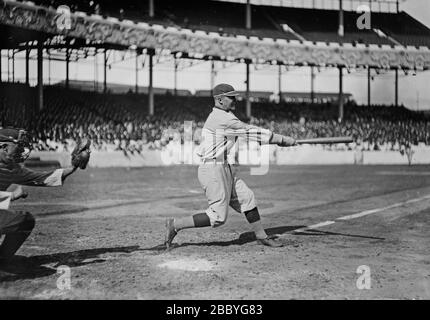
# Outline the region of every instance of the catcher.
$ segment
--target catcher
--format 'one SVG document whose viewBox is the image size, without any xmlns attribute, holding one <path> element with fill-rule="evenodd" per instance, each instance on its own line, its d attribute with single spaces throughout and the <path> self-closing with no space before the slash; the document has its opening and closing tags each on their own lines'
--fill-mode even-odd
<svg viewBox="0 0 430 320">
<path fill-rule="evenodd" d="M 198 178 L 207 198 L 209 206 L 206 212 L 196 214 L 192 216 L 176 219 L 170 218 L 166 220 L 165 246 L 169 248 L 178 231 L 189 228 L 214 227 L 222 225 L 226 222 L 229 205 L 237 212 L 243 213 L 246 219 L 250 224 L 259 243 L 272 247 L 281 247 L 282 243 L 267 235 L 262 225 L 253 192 L 248 187 L 243 180 L 236 176 L 227 160 L 227 154 L 234 146 L 238 137 L 242 137 L 249 140 L 256 141 L 262 144 L 275 144 L 285 147 L 296 145 L 296 139 L 274 133 L 269 130 L 246 124 L 238 119 L 232 112 L 235 108 L 236 98 L 238 94 L 230 84 L 220 84 L 213 88 L 213 95 L 215 103 L 213 110 L 207 119 L 203 127 L 201 148 L 198 154 L 202 160 L 198 170 Z"/>
<path fill-rule="evenodd" d="M 27 197 L 27 194 L 20 185 L 52 187 L 61 185 L 68 176 L 75 172 L 78 168 L 85 169 L 89 161 L 90 155 L 90 141 L 79 142 L 72 153 L 72 166 L 67 168 L 63 168 L 45 172 L 32 171 L 24 166 L 24 162 L 28 157 L 32 149 L 31 139 L 29 135 L 25 130 L 13 128 L 0 128 L 0 237 L 4 235 L 4 239 L 0 246 L 0 265 L 4 263 L 14 256 L 14 255 L 31 233 L 35 225 L 35 220 L 32 214 L 28 212 L 9 210 L 9 203 L 18 199 Z"/>
</svg>

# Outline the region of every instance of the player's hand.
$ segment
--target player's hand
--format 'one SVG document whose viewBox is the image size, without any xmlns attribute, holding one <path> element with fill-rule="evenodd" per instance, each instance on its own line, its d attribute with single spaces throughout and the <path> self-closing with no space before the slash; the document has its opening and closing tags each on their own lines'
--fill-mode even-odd
<svg viewBox="0 0 430 320">
<path fill-rule="evenodd" d="M 284 136 L 282 138 L 282 142 L 284 147 L 292 147 L 297 146 L 297 142 L 296 139 L 290 137 Z"/>
<path fill-rule="evenodd" d="M 7 191 L 12 193 L 12 197 L 11 200 L 14 201 L 20 199 L 20 198 L 25 199 L 28 195 L 28 193 L 24 191 L 24 189 L 19 185 L 12 185 L 8 187 Z"/>
<path fill-rule="evenodd" d="M 276 144 L 279 146 L 284 147 L 288 147 L 297 145 L 297 143 L 295 139 L 291 137 L 286 136 L 279 134 L 273 133 L 273 134 L 269 142 L 271 144 Z"/>
<path fill-rule="evenodd" d="M 282 136 L 282 142 L 279 144 L 278 145 L 283 147 L 287 147 L 296 146 L 297 144 L 296 140 L 294 138 L 286 136 Z"/>
</svg>

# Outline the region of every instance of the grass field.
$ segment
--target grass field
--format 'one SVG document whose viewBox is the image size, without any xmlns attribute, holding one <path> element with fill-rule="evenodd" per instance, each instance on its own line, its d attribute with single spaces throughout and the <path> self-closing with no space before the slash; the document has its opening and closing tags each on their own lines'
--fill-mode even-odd
<svg viewBox="0 0 430 320">
<path fill-rule="evenodd" d="M 164 239 L 164 221 L 167 216 L 180 217 L 206 210 L 206 201 L 197 179 L 197 168 L 189 166 L 132 169 L 120 168 L 85 170 L 72 175 L 61 188 L 26 188 L 30 196 L 13 204 L 13 208 L 32 212 L 37 218 L 36 228 L 10 266 L 0 270 L 0 298 L 71 299 L 286 299 L 430 299 L 430 166 L 272 166 L 265 176 L 250 176 L 248 168 L 242 167 L 239 174 L 254 191 L 267 233 L 278 235 L 285 244 L 283 248 L 269 248 L 257 244 L 244 217 L 231 210 L 226 224 L 222 227 L 187 230 L 180 232 L 175 240 L 175 248 L 167 252 L 160 246 Z M 370 276 L 370 289 L 358 289 L 357 281 L 361 275 L 356 270 L 361 266 L 367 266 Z M 70 267 L 71 288 L 57 286 L 63 274 L 56 271 L 59 266 Z"/>
</svg>

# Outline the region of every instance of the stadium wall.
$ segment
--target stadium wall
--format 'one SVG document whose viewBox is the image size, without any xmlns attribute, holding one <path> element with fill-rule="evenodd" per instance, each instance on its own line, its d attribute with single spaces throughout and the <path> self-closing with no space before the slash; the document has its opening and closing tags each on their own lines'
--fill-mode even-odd
<svg viewBox="0 0 430 320">
<path fill-rule="evenodd" d="M 350 165 L 354 164 L 363 165 L 405 165 L 409 164 L 408 155 L 395 151 L 337 151 L 323 150 L 311 147 L 302 147 L 298 148 L 270 148 L 270 155 L 267 160 L 272 164 L 283 165 Z M 184 163 L 197 165 L 200 159 L 194 154 L 193 159 L 189 159 L 181 160 L 183 153 L 165 149 L 166 150 L 150 150 L 146 151 L 141 154 L 126 154 L 120 151 L 108 152 L 99 152 L 95 151 L 91 153 L 90 167 L 130 167 L 163 166 L 175 165 Z M 41 161 L 57 161 L 62 166 L 66 166 L 70 165 L 70 154 L 65 152 L 56 152 L 40 151 L 32 153 L 32 158 L 40 158 Z M 430 147 L 413 149 L 411 164 L 430 164 Z M 257 152 L 253 151 L 247 154 L 245 150 L 239 150 L 238 157 L 239 164 L 259 165 L 259 156 Z"/>
</svg>

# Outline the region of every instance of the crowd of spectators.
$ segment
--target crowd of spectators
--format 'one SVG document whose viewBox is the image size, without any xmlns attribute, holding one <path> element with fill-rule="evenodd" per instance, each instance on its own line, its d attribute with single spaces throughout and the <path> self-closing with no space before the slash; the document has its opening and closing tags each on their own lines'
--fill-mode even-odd
<svg viewBox="0 0 430 320">
<path fill-rule="evenodd" d="M 127 154 L 141 153 L 146 149 L 161 149 L 171 141 L 184 141 L 184 121 L 191 121 L 185 125 L 192 125 L 194 143 L 199 144 L 204 121 L 211 110 L 214 101 L 209 97 L 177 97 L 170 95 L 156 95 L 155 100 L 155 116 L 148 116 L 147 95 L 125 94 L 104 94 L 92 92 L 65 89 L 60 87 L 47 87 L 44 91 L 44 107 L 41 111 L 37 110 L 36 90 L 19 84 L 2 84 L 0 88 L 0 125 L 23 127 L 30 131 L 34 138 L 34 150 L 63 151 L 70 152 L 79 138 L 88 137 L 93 141 L 93 149 L 99 151 L 121 151 Z M 336 136 L 352 136 L 356 142 L 348 148 L 359 148 L 363 150 L 392 150 L 403 151 L 408 147 L 414 145 L 430 145 L 430 118 L 421 113 L 411 111 L 403 107 L 371 106 L 360 106 L 350 103 L 345 106 L 345 118 L 341 123 L 337 119 L 337 104 L 280 103 L 259 102 L 252 105 L 253 117 L 247 120 L 244 115 L 245 105 L 243 101 L 238 103 L 236 115 L 243 120 L 298 139 L 305 138 Z"/>
<path fill-rule="evenodd" d="M 336 120 L 337 105 L 310 105 L 295 106 L 295 112 L 291 112 L 280 121 L 275 119 L 280 117 L 262 117 L 252 120 L 256 124 L 298 138 L 310 138 L 336 136 L 352 136 L 356 146 L 362 150 L 380 151 L 378 150 L 403 151 L 410 146 L 430 145 L 430 117 L 420 112 L 413 112 L 403 107 L 385 106 L 358 106 L 353 104 L 345 105 L 345 119 L 341 122 Z"/>
</svg>

